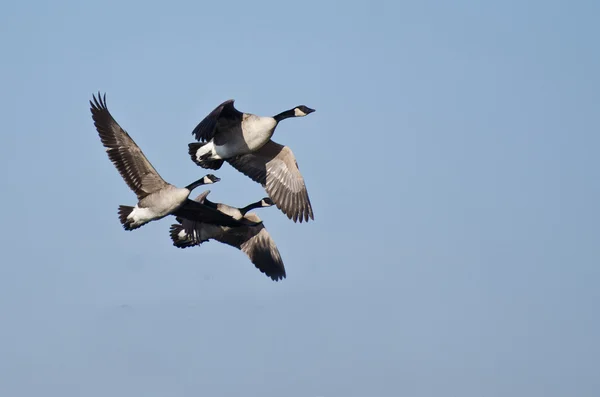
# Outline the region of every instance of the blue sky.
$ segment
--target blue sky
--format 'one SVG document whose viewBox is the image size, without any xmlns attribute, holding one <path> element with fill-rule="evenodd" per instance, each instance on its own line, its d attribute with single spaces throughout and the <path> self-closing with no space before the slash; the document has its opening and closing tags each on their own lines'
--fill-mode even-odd
<svg viewBox="0 0 600 397">
<path fill-rule="evenodd" d="M 233 2 L 10 2 L 0 6 L 0 110 L 4 140 L 0 150 L 4 202 L 0 275 L 0 395 L 15 396 L 234 396 L 245 395 L 307 397 L 480 396 L 597 396 L 600 392 L 600 319 L 599 162 L 600 52 L 598 48 L 600 3 L 591 1 L 401 2 Z M 118 204 L 133 205 L 136 200 L 106 156 L 91 120 L 88 101 L 96 91 L 106 92 L 109 109 L 167 181 L 182 187 L 205 174 L 186 154 L 193 127 L 218 104 L 233 97 L 239 110 L 270 116 L 302 103 L 318 110 L 309 117 L 282 122 L 273 139 L 292 147 L 308 186 L 316 221 L 296 225 L 274 208 L 258 210 L 281 252 L 289 278 L 276 284 L 256 270 L 240 251 L 214 242 L 195 249 L 177 250 L 167 235 L 172 219 L 165 219 L 133 232 L 123 232 L 117 217 Z M 223 181 L 211 186 L 211 200 L 241 206 L 265 197 L 264 189 L 226 165 L 216 173 Z"/>
</svg>

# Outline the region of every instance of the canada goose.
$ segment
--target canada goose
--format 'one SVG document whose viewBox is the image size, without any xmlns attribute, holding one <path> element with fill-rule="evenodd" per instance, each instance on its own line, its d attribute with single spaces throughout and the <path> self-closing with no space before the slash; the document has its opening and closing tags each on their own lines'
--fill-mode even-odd
<svg viewBox="0 0 600 397">
<path fill-rule="evenodd" d="M 236 227 L 216 226 L 177 217 L 178 224 L 171 225 L 170 234 L 174 247 L 183 248 L 195 246 L 212 239 L 234 247 L 245 253 L 257 269 L 275 281 L 285 278 L 286 272 L 279 252 L 275 243 L 262 223 L 255 226 L 246 226 Z M 223 204 L 210 202 L 206 198 L 211 191 L 207 190 L 198 196 L 195 201 L 205 204 L 237 219 L 244 218 L 254 222 L 261 222 L 260 218 L 254 213 L 246 213 L 252 209 L 270 206 L 274 204 L 268 197 L 242 208 L 236 208 Z"/>
<path fill-rule="evenodd" d="M 115 166 L 131 190 L 137 195 L 138 201 L 135 207 L 121 205 L 118 212 L 120 221 L 125 230 L 134 230 L 152 221 L 160 219 L 170 214 L 185 216 L 198 221 L 233 226 L 248 224 L 247 220 L 237 220 L 215 209 L 188 199 L 189 193 L 199 185 L 215 183 L 220 179 L 211 174 L 207 175 L 183 188 L 179 188 L 164 181 L 126 131 L 122 129 L 107 109 L 105 95 L 102 99 L 99 92 L 98 99 L 93 95 L 94 102 L 90 101 L 92 117 L 101 140 L 106 149 L 109 158 Z"/>
<path fill-rule="evenodd" d="M 221 104 L 199 123 L 192 133 L 200 143 L 189 143 L 189 154 L 196 164 L 207 169 L 219 169 L 225 161 L 239 171 L 262 185 L 279 209 L 295 222 L 314 219 L 313 211 L 304 181 L 292 150 L 271 140 L 276 127 L 280 121 L 293 117 L 302 117 L 316 111 L 303 105 L 288 110 L 271 117 L 261 117 L 253 114 L 240 112 L 234 106 L 234 100 L 228 100 Z"/>
</svg>

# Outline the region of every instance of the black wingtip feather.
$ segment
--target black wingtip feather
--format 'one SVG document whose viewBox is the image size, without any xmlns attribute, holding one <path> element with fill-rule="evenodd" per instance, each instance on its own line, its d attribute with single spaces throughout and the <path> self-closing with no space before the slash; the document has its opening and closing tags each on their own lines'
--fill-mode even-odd
<svg viewBox="0 0 600 397">
<path fill-rule="evenodd" d="M 93 103 L 90 99 L 90 102 L 92 113 L 107 109 L 106 102 L 106 93 L 103 95 L 101 95 L 100 90 L 97 95 L 93 93 Z"/>
</svg>

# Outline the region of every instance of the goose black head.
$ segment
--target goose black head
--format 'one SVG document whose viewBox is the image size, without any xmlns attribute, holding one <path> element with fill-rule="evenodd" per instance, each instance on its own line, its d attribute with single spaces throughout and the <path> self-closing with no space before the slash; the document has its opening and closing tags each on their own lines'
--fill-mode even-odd
<svg viewBox="0 0 600 397">
<path fill-rule="evenodd" d="M 304 105 L 301 105 L 294 108 L 294 116 L 297 117 L 302 117 L 306 116 L 311 113 L 315 111 L 315 110 L 308 107 Z"/>
<path fill-rule="evenodd" d="M 221 180 L 221 179 L 212 174 L 209 174 L 203 177 L 203 183 L 206 184 L 212 184 L 217 182 Z"/>
<path fill-rule="evenodd" d="M 260 206 L 263 207 L 270 207 L 270 206 L 274 205 L 274 203 L 271 198 L 267 197 L 264 197 L 260 202 Z"/>
<path fill-rule="evenodd" d="M 244 215 L 249 211 L 253 209 L 268 207 L 269 207 L 275 204 L 274 203 L 269 197 L 266 197 L 258 201 L 250 204 L 244 207 L 239 209 L 242 214 Z"/>
<path fill-rule="evenodd" d="M 190 191 L 194 190 L 197 187 L 203 185 L 216 183 L 217 182 L 221 179 L 211 174 L 208 174 L 200 179 L 186 186 L 186 188 Z"/>
<path fill-rule="evenodd" d="M 280 113 L 273 118 L 278 122 L 288 118 L 299 117 L 303 117 L 315 111 L 315 110 L 308 107 L 304 105 L 300 105 L 293 108 Z"/>
</svg>

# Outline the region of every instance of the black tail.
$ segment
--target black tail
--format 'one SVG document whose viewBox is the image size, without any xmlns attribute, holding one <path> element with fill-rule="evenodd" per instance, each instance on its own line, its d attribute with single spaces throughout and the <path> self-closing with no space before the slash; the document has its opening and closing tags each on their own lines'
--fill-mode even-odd
<svg viewBox="0 0 600 397">
<path fill-rule="evenodd" d="M 132 211 L 133 211 L 134 207 L 128 206 L 120 205 L 118 210 L 119 218 L 120 221 L 123 226 L 124 229 L 130 231 L 138 228 L 142 225 L 132 226 L 131 224 L 132 220 L 127 219 L 127 218 Z"/>
<path fill-rule="evenodd" d="M 216 170 L 220 169 L 224 162 L 224 160 L 214 160 L 208 159 L 208 155 L 203 155 L 199 160 L 196 155 L 198 150 L 202 147 L 207 144 L 206 142 L 202 143 L 198 142 L 188 144 L 189 149 L 189 153 L 191 157 L 192 161 L 203 168 Z"/>
<path fill-rule="evenodd" d="M 185 237 L 179 236 L 180 232 L 185 230 L 181 224 L 172 224 L 170 228 L 170 236 L 172 240 L 175 247 L 182 248 L 186 248 L 201 244 L 194 240 L 190 236 L 186 231 Z"/>
</svg>

